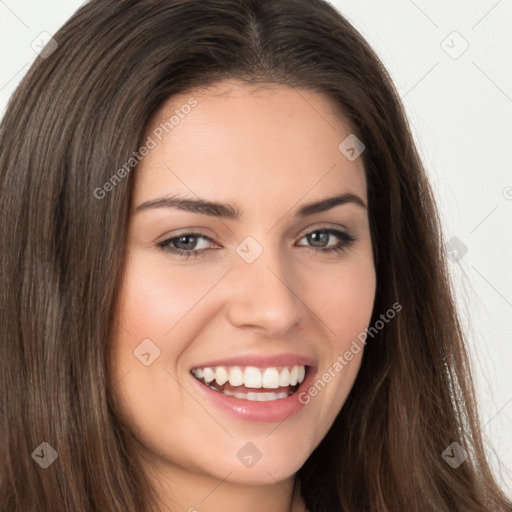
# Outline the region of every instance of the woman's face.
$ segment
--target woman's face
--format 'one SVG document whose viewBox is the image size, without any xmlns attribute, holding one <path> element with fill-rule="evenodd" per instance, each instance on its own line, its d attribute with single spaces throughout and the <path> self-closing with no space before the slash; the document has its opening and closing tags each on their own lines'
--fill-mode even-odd
<svg viewBox="0 0 512 512">
<path fill-rule="evenodd" d="M 362 350 L 353 343 L 370 322 L 376 283 L 368 219 L 366 185 L 362 160 L 350 148 L 350 138 L 341 152 L 339 146 L 351 133 L 350 127 L 321 94 L 269 84 L 257 88 L 227 81 L 217 86 L 173 97 L 153 116 L 143 140 L 142 159 L 135 172 L 135 185 L 123 277 L 118 305 L 112 376 L 121 416 L 153 467 L 176 473 L 202 475 L 235 482 L 267 485 L 292 477 L 326 434 L 346 400 L 360 366 Z"/>
</svg>

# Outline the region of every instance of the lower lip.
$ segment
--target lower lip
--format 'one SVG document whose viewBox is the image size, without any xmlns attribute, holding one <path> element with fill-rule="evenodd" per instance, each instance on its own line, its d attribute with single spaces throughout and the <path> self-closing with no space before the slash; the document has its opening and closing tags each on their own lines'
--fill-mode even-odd
<svg viewBox="0 0 512 512">
<path fill-rule="evenodd" d="M 305 379 L 299 387 L 296 392 L 286 398 L 263 402 L 245 400 L 226 395 L 210 388 L 192 376 L 191 376 L 202 395 L 215 406 L 233 416 L 239 419 L 254 422 L 262 422 L 266 423 L 279 422 L 293 416 L 301 411 L 304 405 L 299 400 L 300 393 L 307 389 L 314 377 L 315 372 L 313 368 L 309 367 Z"/>
</svg>

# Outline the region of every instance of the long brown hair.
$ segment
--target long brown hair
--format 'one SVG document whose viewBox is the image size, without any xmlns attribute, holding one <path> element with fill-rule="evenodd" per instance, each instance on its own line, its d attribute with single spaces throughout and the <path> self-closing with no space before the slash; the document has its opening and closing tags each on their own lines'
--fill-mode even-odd
<svg viewBox="0 0 512 512">
<path fill-rule="evenodd" d="M 326 94 L 341 110 L 367 148 L 363 154 L 368 187 L 370 221 L 378 283 L 372 325 L 395 301 L 402 305 L 402 312 L 369 340 L 356 382 L 334 425 L 297 474 L 297 484 L 310 512 L 480 511 L 512 509 L 493 478 L 486 459 L 477 416 L 470 371 L 447 274 L 438 218 L 430 189 L 410 133 L 399 98 L 382 64 L 357 31 L 327 3 L 317 0 L 90 0 L 53 36 L 59 47 L 38 58 L 12 97 L 0 127 L 0 326 L 0 413 L 0 508 L 5 512 L 49 511 L 100 512 L 157 511 L 156 500 L 147 479 L 129 453 L 126 435 L 118 421 L 108 370 L 109 340 L 122 263 L 134 170 L 110 188 L 103 185 L 137 152 L 149 117 L 166 98 L 231 77 L 247 83 L 271 82 Z M 44 470 L 31 455 L 45 441 L 58 453 L 57 461 Z M 441 455 L 455 441 L 470 455 L 458 468 L 451 467 Z M 103 187 L 109 194 L 93 193 Z"/>
</svg>

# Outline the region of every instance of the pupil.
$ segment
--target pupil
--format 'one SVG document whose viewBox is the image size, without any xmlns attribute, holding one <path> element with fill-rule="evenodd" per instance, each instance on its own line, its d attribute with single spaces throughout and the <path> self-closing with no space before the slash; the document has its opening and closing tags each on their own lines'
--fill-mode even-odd
<svg viewBox="0 0 512 512">
<path fill-rule="evenodd" d="M 308 241 L 313 245 L 319 247 L 324 247 L 328 239 L 328 236 L 326 232 L 322 231 L 318 231 L 307 235 L 310 237 Z"/>
<path fill-rule="evenodd" d="M 187 235 L 187 236 L 180 236 L 174 245 L 181 244 L 185 245 L 185 247 L 178 247 L 176 248 L 185 249 L 192 249 L 195 245 L 196 241 L 196 237 Z"/>
</svg>

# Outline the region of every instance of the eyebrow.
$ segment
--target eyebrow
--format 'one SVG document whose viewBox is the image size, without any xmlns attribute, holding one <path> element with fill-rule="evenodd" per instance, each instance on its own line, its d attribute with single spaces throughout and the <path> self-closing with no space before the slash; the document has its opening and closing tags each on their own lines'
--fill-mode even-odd
<svg viewBox="0 0 512 512">
<path fill-rule="evenodd" d="M 142 203 L 135 208 L 136 213 L 156 208 L 173 208 L 199 214 L 223 218 L 233 220 L 239 220 L 242 215 L 241 211 L 228 204 L 204 200 L 205 199 L 188 199 L 177 196 L 169 196 L 155 199 Z M 318 201 L 308 203 L 302 206 L 296 211 L 295 215 L 301 218 L 329 210 L 337 206 L 347 204 L 355 204 L 365 209 L 367 208 L 365 202 L 357 195 L 350 193 L 341 193 L 341 194 Z"/>
</svg>

